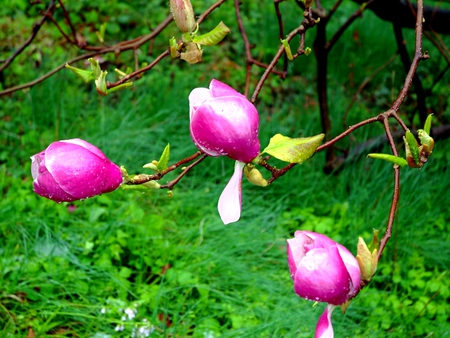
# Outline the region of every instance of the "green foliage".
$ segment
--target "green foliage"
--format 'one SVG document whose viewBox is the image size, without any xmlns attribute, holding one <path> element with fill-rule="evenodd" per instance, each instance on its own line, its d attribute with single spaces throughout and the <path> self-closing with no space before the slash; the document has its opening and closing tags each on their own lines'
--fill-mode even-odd
<svg viewBox="0 0 450 338">
<path fill-rule="evenodd" d="M 244 51 L 229 1 L 202 24 L 202 31 L 212 30 L 221 20 L 230 25 L 232 33 L 204 54 L 203 63 L 193 66 L 166 60 L 143 76 L 132 88 L 100 98 L 93 88 L 77 83 L 74 75 L 63 71 L 32 89 L 1 100 L 0 117 L 0 336 L 25 337 L 31 332 L 42 337 L 129 337 L 148 330 L 152 337 L 218 337 L 311 337 L 323 305 L 315 307 L 295 295 L 287 269 L 285 241 L 298 229 L 323 232 L 355 253 L 358 235 L 370 240 L 373 228 L 384 230 L 391 197 L 391 165 L 353 155 L 338 175 L 326 176 L 321 173 L 325 156 L 319 153 L 265 189 L 243 182 L 243 218 L 238 224 L 223 226 L 216 212 L 217 200 L 232 171 L 232 160 L 208 158 L 176 186 L 171 200 L 161 191 L 120 191 L 71 204 L 57 204 L 33 194 L 29 157 L 58 139 L 80 137 L 100 147 L 114 162 L 126 166 L 130 173 L 141 172 L 143 164 L 157 159 L 169 141 L 171 163 L 197 151 L 189 137 L 188 96 L 193 87 L 207 87 L 211 78 L 217 78 L 242 91 L 245 76 Z M 418 337 L 449 335 L 448 243 L 450 222 L 447 168 L 450 164 L 450 142 L 440 140 L 428 164 L 419 171 L 403 170 L 400 205 L 392 239 L 372 281 L 352 303 L 345 316 L 336 311 L 333 318 L 336 337 Z M 314 57 L 308 56 L 289 64 L 289 81 L 269 76 L 257 103 L 261 118 L 260 138 L 263 145 L 276 133 L 304 138 L 321 132 L 314 86 Z M 391 30 L 369 12 L 354 24 L 330 53 L 330 96 L 333 101 L 333 121 L 342 121 L 349 97 L 363 79 L 395 52 Z M 166 1 L 96 2 L 82 0 L 65 3 L 75 25 L 91 44 L 97 44 L 97 32 L 106 22 L 104 38 L 108 44 L 145 34 L 169 13 L 161 9 Z M 2 87 L 25 82 L 68 60 L 79 52 L 66 48 L 57 29 L 47 22 L 33 45 L 6 70 Z M 402 85 L 402 66 L 397 61 L 371 83 L 347 116 L 349 125 L 378 112 L 392 102 L 393 93 Z M 278 30 L 260 29 L 267 23 L 276 26 L 273 6 L 261 6 L 257 1 L 244 1 L 241 8 L 250 41 L 257 42 L 251 54 L 268 63 L 279 46 Z M 0 41 L 19 47 L 26 33 L 46 7 L 16 0 L 1 6 Z M 431 108 L 442 123 L 450 119 L 448 83 L 445 79 L 432 89 L 437 95 L 429 98 Z M 294 2 L 283 2 L 287 31 L 296 27 L 301 12 Z M 105 55 L 105 68 L 135 65 L 132 53 L 116 56 Z M 442 63 L 432 58 L 423 65 L 424 83 L 432 85 L 434 69 L 440 69 Z M 370 127 L 352 134 L 358 143 L 380 134 L 382 128 Z M 155 40 L 154 50 L 162 50 L 177 30 L 171 26 Z M 345 1 L 335 15 L 342 21 L 356 6 Z M 192 1 L 197 13 L 214 1 Z M 137 53 L 138 63 L 151 62 L 155 56 Z M 312 46 L 315 31 L 310 31 L 305 45 Z M 8 57 L 12 50 L 1 48 L 0 59 Z M 345 128 L 336 122 L 333 133 Z M 164 178 L 169 182 L 179 171 Z M 330 25 L 330 34 L 339 25 Z M 407 101 L 406 109 L 415 109 Z"/>
</svg>

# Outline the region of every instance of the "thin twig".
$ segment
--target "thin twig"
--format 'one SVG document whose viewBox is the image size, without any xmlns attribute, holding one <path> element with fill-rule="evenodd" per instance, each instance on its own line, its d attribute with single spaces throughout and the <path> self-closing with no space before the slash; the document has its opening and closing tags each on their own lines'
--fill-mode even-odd
<svg viewBox="0 0 450 338">
<path fill-rule="evenodd" d="M 279 5 L 283 0 L 274 0 L 275 11 L 276 13 L 279 29 L 279 36 L 280 40 L 283 39 L 284 39 L 284 29 L 282 15 L 280 10 Z M 285 74 L 287 73 L 288 61 L 287 55 L 285 52 L 283 60 L 283 73 Z"/>
<path fill-rule="evenodd" d="M 151 69 L 157 64 L 164 58 L 171 54 L 170 53 L 168 49 L 161 54 L 151 63 L 145 67 L 141 68 L 136 71 L 125 76 L 121 79 L 118 81 L 113 83 L 109 82 L 107 83 L 107 87 L 108 89 L 119 86 L 120 85 L 128 81 L 134 77 Z"/>
<path fill-rule="evenodd" d="M 48 16 L 51 12 L 55 10 L 55 4 L 54 0 L 52 0 L 48 8 L 42 17 L 37 23 L 33 24 L 32 30 L 31 34 L 25 42 L 18 48 L 15 51 L 10 57 L 3 61 L 4 63 L 0 68 L 0 72 L 1 72 L 10 65 L 13 60 L 21 53 L 25 50 L 25 49 L 34 39 L 41 28 L 42 26 L 48 18 Z"/>
<path fill-rule="evenodd" d="M 71 30 L 73 37 L 73 41 L 78 45 L 79 42 L 77 38 L 77 33 L 75 28 L 70 18 L 70 16 L 64 5 L 64 4 L 62 0 L 58 0 L 58 1 L 63 12 L 64 17 L 66 20 Z"/>
<path fill-rule="evenodd" d="M 396 116 L 401 104 L 408 93 L 411 86 L 412 80 L 418 66 L 419 61 L 426 58 L 422 53 L 422 43 L 423 21 L 423 10 L 424 12 L 423 0 L 417 0 L 416 34 L 415 43 L 416 41 L 415 50 L 415 54 L 408 73 L 403 87 L 396 100 L 393 104 L 391 110 L 391 116 L 394 116 L 398 120 Z M 394 189 L 391 206 L 389 214 L 388 222 L 385 233 L 380 241 L 380 245 L 378 251 L 378 259 L 380 259 L 392 233 L 392 228 L 399 199 L 400 181 L 400 168 L 398 165 L 394 165 Z M 386 134 L 394 156 L 398 156 L 398 155 L 392 135 L 390 131 L 387 119 L 384 122 Z"/>
<path fill-rule="evenodd" d="M 143 174 L 136 175 L 129 181 L 124 184 L 131 185 L 137 185 L 152 181 L 156 181 L 161 179 L 162 178 L 167 174 L 173 171 L 179 167 L 185 164 L 190 162 L 198 157 L 203 154 L 199 151 L 196 152 L 196 153 L 186 158 L 181 160 L 170 166 L 165 170 L 151 175 Z"/>
<path fill-rule="evenodd" d="M 199 159 L 190 165 L 186 167 L 178 177 L 167 184 L 161 186 L 160 188 L 162 189 L 166 188 L 167 189 L 172 190 L 173 188 L 181 179 L 183 177 L 194 167 L 204 160 L 209 155 L 203 154 Z"/>
<path fill-rule="evenodd" d="M 368 83 L 378 74 L 387 67 L 394 61 L 398 54 L 398 49 L 391 57 L 388 61 L 379 67 L 377 69 L 364 79 L 364 80 L 353 95 L 348 105 L 344 114 L 343 119 L 342 117 L 344 127 L 347 128 L 347 122 L 346 122 L 348 114 L 353 105 L 356 101 L 358 97 L 358 96 Z"/>
<path fill-rule="evenodd" d="M 379 121 L 384 118 L 382 113 L 380 115 L 367 119 L 356 124 L 350 127 L 345 131 L 339 135 L 320 146 L 316 149 L 316 153 L 328 148 L 345 137 L 363 126 Z M 269 185 L 270 184 L 277 179 L 285 174 L 295 166 L 296 166 L 296 163 L 292 163 L 288 165 L 283 168 L 278 169 L 270 166 L 263 160 L 260 164 L 272 173 L 272 177 L 268 181 Z"/>
<path fill-rule="evenodd" d="M 244 42 L 244 46 L 246 55 L 246 81 L 244 93 L 245 96 L 248 96 L 251 72 L 252 65 L 254 64 L 260 67 L 267 69 L 269 68 L 269 66 L 257 60 L 253 59 L 251 52 L 251 45 L 245 30 L 239 7 L 239 0 L 234 0 L 235 7 L 235 11 L 239 29 Z M 271 72 L 278 75 L 283 78 L 285 77 L 286 73 L 277 71 L 272 68 Z"/>
<path fill-rule="evenodd" d="M 357 10 L 348 18 L 344 24 L 339 27 L 339 28 L 328 42 L 326 43 L 325 48 L 329 52 L 343 34 L 348 27 L 358 18 L 363 14 L 364 10 L 367 6 L 368 5 L 377 0 L 371 0 L 366 3 L 366 6 L 362 6 Z M 334 12 L 330 12 L 329 16 L 328 15 L 327 20 L 329 20 L 329 18 Z M 341 4 L 339 0 L 336 4 L 337 5 Z"/>
<path fill-rule="evenodd" d="M 397 113 L 403 101 L 407 95 L 411 86 L 413 77 L 417 70 L 418 64 L 421 60 L 429 58 L 429 54 L 422 54 L 422 50 L 423 14 L 423 0 L 418 0 L 417 9 L 416 31 L 415 46 L 415 52 L 413 60 L 412 60 L 410 69 L 407 75 L 403 86 L 397 98 L 393 104 L 392 109 Z"/>
<path fill-rule="evenodd" d="M 378 260 L 380 259 L 383 252 L 392 234 L 392 229 L 394 221 L 399 199 L 400 189 L 400 168 L 398 165 L 394 165 L 394 187 L 392 199 L 391 206 L 388 219 L 388 222 L 385 233 L 380 241 L 380 245 L 378 251 Z M 398 156 L 398 155 L 392 135 L 391 131 L 390 133 L 388 118 L 386 118 L 383 122 L 390 146 L 394 156 Z"/>
<path fill-rule="evenodd" d="M 45 80 L 59 71 L 64 68 L 66 64 L 71 64 L 75 62 L 93 57 L 104 54 L 111 53 L 116 53 L 125 51 L 133 49 L 138 47 L 150 40 L 161 33 L 166 26 L 172 21 L 172 17 L 173 16 L 169 15 L 150 33 L 137 38 L 119 43 L 116 45 L 108 47 L 103 47 L 102 49 L 95 52 L 81 55 L 74 58 L 60 65 L 49 72 L 38 78 L 30 82 L 0 91 L 0 96 L 6 95 L 22 89 L 30 88 L 39 83 Z"/>
<path fill-rule="evenodd" d="M 200 15 L 197 20 L 197 24 L 200 25 L 201 21 L 202 23 L 206 17 L 216 9 L 220 7 L 226 0 L 219 0 Z"/>
</svg>

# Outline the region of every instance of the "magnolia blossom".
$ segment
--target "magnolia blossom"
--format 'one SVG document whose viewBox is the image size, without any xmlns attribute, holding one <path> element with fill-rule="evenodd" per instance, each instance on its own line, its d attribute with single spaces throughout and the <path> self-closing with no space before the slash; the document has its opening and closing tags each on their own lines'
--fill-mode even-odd
<svg viewBox="0 0 450 338">
<path fill-rule="evenodd" d="M 316 328 L 315 338 L 332 338 L 334 335 L 331 323 L 331 314 L 336 306 L 344 303 L 358 293 L 360 286 L 361 273 L 357 260 L 346 248 L 330 239 L 324 235 L 307 231 L 296 231 L 295 238 L 287 240 L 288 248 L 288 261 L 291 277 L 294 283 L 294 290 L 299 296 L 308 300 L 326 302 L 329 304 L 320 318 Z"/>
<path fill-rule="evenodd" d="M 86 141 L 79 139 L 70 139 L 55 142 L 49 145 L 47 149 L 31 157 L 32 163 L 32 173 L 34 190 L 37 194 L 57 202 L 73 201 L 87 198 L 104 193 L 110 192 L 118 188 L 122 181 L 122 177 L 120 168 L 108 159 L 101 150 Z"/>
<path fill-rule="evenodd" d="M 242 172 L 245 164 L 250 162 L 259 155 L 260 145 L 258 137 L 259 119 L 258 112 L 252 103 L 248 101 L 246 97 L 225 84 L 213 79 L 210 84 L 209 88 L 196 88 L 189 94 L 190 110 L 190 132 L 195 145 L 206 154 L 212 156 L 226 156 L 236 161 L 234 173 L 221 195 L 218 204 L 218 208 L 222 221 L 226 224 L 239 220 L 241 209 L 241 188 Z"/>
</svg>

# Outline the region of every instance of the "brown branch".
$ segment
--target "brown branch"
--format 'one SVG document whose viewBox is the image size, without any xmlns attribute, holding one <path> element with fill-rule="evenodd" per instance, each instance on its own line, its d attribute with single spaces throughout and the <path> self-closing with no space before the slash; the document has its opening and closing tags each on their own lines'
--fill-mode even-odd
<svg viewBox="0 0 450 338">
<path fill-rule="evenodd" d="M 246 81 L 244 95 L 248 96 L 250 80 L 251 70 L 253 64 L 254 64 L 260 67 L 268 69 L 270 66 L 263 63 L 254 59 L 251 54 L 251 45 L 245 30 L 239 7 L 239 0 L 234 0 L 235 7 L 235 11 L 239 29 L 244 43 L 245 52 L 246 56 Z M 272 68 L 271 72 L 276 74 L 283 78 L 287 75 L 283 72 L 280 72 L 273 69 Z"/>
<path fill-rule="evenodd" d="M 419 61 L 426 58 L 422 54 L 422 43 L 423 21 L 423 13 L 424 9 L 423 4 L 423 0 L 417 0 L 417 5 L 415 50 L 415 54 L 410 69 L 406 78 L 405 83 L 397 99 L 392 106 L 391 113 L 396 115 L 399 109 L 411 86 L 412 80 L 418 66 Z M 380 259 L 392 233 L 392 228 L 398 203 L 400 186 L 400 167 L 394 164 L 394 189 L 391 206 L 389 214 L 388 222 L 385 233 L 380 241 L 380 245 L 378 251 L 378 259 Z M 386 134 L 394 156 L 398 156 L 398 155 L 392 135 L 389 129 L 389 125 L 387 119 L 384 122 Z"/>
<path fill-rule="evenodd" d="M 362 15 L 366 6 L 362 6 L 352 14 L 346 21 L 335 33 L 332 37 L 329 42 L 326 43 L 325 48 L 326 50 L 330 51 L 335 44 L 343 34 L 348 27 L 358 18 Z M 329 20 L 334 11 L 330 11 L 330 13 L 328 16 L 326 21 L 330 21 Z M 373 2 L 377 0 L 370 0 L 368 1 L 367 2 L 367 6 L 368 5 Z M 340 4 L 339 0 L 336 5 Z"/>
<path fill-rule="evenodd" d="M 204 160 L 209 155 L 203 154 L 199 159 L 185 168 L 179 176 L 175 179 L 169 182 L 168 184 L 163 185 L 162 184 L 160 188 L 162 189 L 166 188 L 167 189 L 172 190 L 175 185 L 194 167 Z"/>
<path fill-rule="evenodd" d="M 58 0 L 59 3 L 63 12 L 63 15 L 66 20 L 66 21 L 70 28 L 73 36 L 73 40 L 75 44 L 77 44 L 80 48 L 79 43 L 79 42 L 77 38 L 77 33 L 75 28 L 70 18 L 70 16 L 64 5 L 63 1 L 62 0 Z"/>
<path fill-rule="evenodd" d="M 203 22 L 206 17 L 216 9 L 220 7 L 226 0 L 220 0 L 218 1 L 210 7 L 198 17 L 197 22 L 197 23 L 199 26 L 201 22 Z"/>
<path fill-rule="evenodd" d="M 159 180 L 165 176 L 167 174 L 173 171 L 179 167 L 195 159 L 201 155 L 203 154 L 199 151 L 194 154 L 186 158 L 181 160 L 170 166 L 165 170 L 154 174 L 152 175 L 142 174 L 136 175 L 129 181 L 124 184 L 131 185 L 138 185 L 151 181 L 155 181 Z"/>
<path fill-rule="evenodd" d="M 392 229 L 394 221 L 399 199 L 400 189 L 400 168 L 398 165 L 394 165 L 394 187 L 392 199 L 391 206 L 389 213 L 388 222 L 385 233 L 380 241 L 380 245 L 378 251 L 378 260 L 380 259 L 383 252 L 392 234 Z M 398 155 L 392 135 L 389 128 L 389 123 L 387 117 L 383 122 L 390 146 L 394 156 L 398 156 Z"/>
<path fill-rule="evenodd" d="M 262 88 L 270 73 L 271 73 L 281 57 L 282 54 L 285 53 L 284 46 L 285 45 L 281 44 L 277 52 L 256 86 L 251 99 L 251 103 L 255 103 Z M 305 13 L 305 17 L 300 26 L 295 29 L 289 33 L 286 37 L 286 41 L 289 42 L 298 34 L 304 34 L 308 29 L 312 27 L 316 24 L 316 20 L 312 16 L 312 12 L 310 7 L 309 12 Z M 299 52 L 292 57 L 296 58 L 304 53 L 304 49 L 302 52 Z"/>
<path fill-rule="evenodd" d="M 331 20 L 331 18 L 336 11 L 338 9 L 342 2 L 342 0 L 337 0 L 337 1 L 330 10 L 327 16 L 328 21 L 330 18 Z"/>
<path fill-rule="evenodd" d="M 18 48 L 16 50 L 10 57 L 3 61 L 2 59 L 3 64 L 0 68 L 0 72 L 1 72 L 10 65 L 13 60 L 21 53 L 26 49 L 26 48 L 34 39 L 44 23 L 55 9 L 55 4 L 54 0 L 52 0 L 49 6 L 46 11 L 42 17 L 37 23 L 33 24 L 31 34 L 25 42 Z"/>
<path fill-rule="evenodd" d="M 51 13 L 47 15 L 49 20 L 52 21 L 52 22 L 63 36 L 66 40 L 68 43 L 72 44 L 76 44 L 75 40 L 72 40 L 63 30 L 59 24 L 56 20 Z"/>
<path fill-rule="evenodd" d="M 152 39 L 156 36 L 161 33 L 164 28 L 172 21 L 172 17 L 173 16 L 169 15 L 150 33 L 137 38 L 119 43 L 116 45 L 108 47 L 105 47 L 93 53 L 84 54 L 76 57 L 60 65 L 44 75 L 30 82 L 0 91 L 0 96 L 6 95 L 22 89 L 29 88 L 45 80 L 56 73 L 60 70 L 64 68 L 66 63 L 71 64 L 77 61 L 90 58 L 99 55 L 110 53 L 118 53 L 140 47 L 143 44 Z"/>
<path fill-rule="evenodd" d="M 151 33 L 126 41 L 120 42 L 115 45 L 106 47 L 92 47 L 86 46 L 85 50 L 96 50 L 96 53 L 83 54 L 67 62 L 69 64 L 84 59 L 112 52 L 116 54 L 129 50 L 134 50 L 138 48 L 148 41 L 152 39 L 157 35 L 173 20 L 172 15 L 168 15 Z M 0 91 L 0 96 L 6 95 L 22 89 L 29 88 L 45 80 L 65 67 L 66 62 L 57 67 L 46 74 L 30 82 Z M 108 84 L 109 88 L 125 82 L 132 77 L 152 68 L 156 64 L 153 62 L 151 67 L 148 66 L 131 74 L 117 82 Z M 199 18 L 196 22 L 199 24 L 213 11 L 227 0 L 220 0 L 208 8 Z M 160 60 L 169 52 L 165 52 L 160 55 L 158 60 Z M 5 64 L 0 70 L 6 68 Z M 47 17 L 45 15 L 42 20 Z"/>
<path fill-rule="evenodd" d="M 280 12 L 279 4 L 284 0 L 274 0 L 275 11 L 276 13 L 278 23 L 279 31 L 279 40 L 284 39 L 284 29 L 281 11 Z M 283 62 L 283 73 L 287 75 L 288 60 L 286 52 L 284 55 Z"/>
<path fill-rule="evenodd" d="M 343 117 L 342 119 L 343 121 L 344 128 L 347 128 L 347 123 L 346 121 L 350 110 L 356 101 L 358 96 L 368 83 L 377 75 L 394 61 L 398 54 L 398 49 L 391 57 L 388 61 L 379 67 L 373 72 L 368 76 L 363 81 L 353 95 L 347 107 Z"/>
<path fill-rule="evenodd" d="M 437 33 L 433 32 L 439 41 L 439 42 L 434 39 L 429 32 L 425 31 L 424 30 L 424 34 L 429 40 L 438 50 L 440 54 L 441 54 L 448 64 L 450 64 L 450 52 L 446 46 L 445 43 Z"/>
<path fill-rule="evenodd" d="M 417 109 L 418 107 L 420 121 L 422 125 L 424 124 L 426 119 L 427 113 L 425 98 L 425 94 L 422 83 L 417 73 L 414 73 L 412 80 L 417 97 Z M 410 69 L 411 63 L 405 43 L 402 31 L 402 28 L 398 24 L 394 22 L 393 26 L 395 39 L 400 53 L 400 57 L 406 72 Z M 412 122 L 414 113 L 414 111 L 409 118 Z"/>
<path fill-rule="evenodd" d="M 381 120 L 383 118 L 383 114 L 367 119 L 356 124 L 350 127 L 345 131 L 331 140 L 318 147 L 315 152 L 317 153 L 330 147 L 334 144 L 361 127 Z M 298 164 L 292 163 L 283 168 L 279 169 L 274 168 L 267 164 L 264 158 L 259 164 L 264 167 L 272 173 L 272 177 L 268 181 L 269 185 L 270 184 L 277 179 L 285 174 L 295 166 Z"/>
<path fill-rule="evenodd" d="M 118 86 L 128 81 L 134 77 L 151 69 L 157 64 L 164 58 L 171 54 L 170 53 L 169 50 L 167 50 L 161 54 L 151 63 L 145 67 L 141 68 L 136 71 L 125 76 L 121 79 L 118 81 L 113 83 L 109 82 L 107 84 L 107 89 L 113 88 Z"/>
<path fill-rule="evenodd" d="M 397 98 L 391 107 L 397 113 L 403 101 L 408 93 L 410 88 L 419 63 L 421 60 L 429 58 L 429 54 L 422 54 L 422 36 L 423 28 L 422 29 L 423 22 L 423 0 L 418 0 L 418 9 L 417 14 L 416 29 L 415 48 L 415 52 L 413 60 L 411 63 L 411 66 L 407 75 L 403 86 Z"/>
</svg>

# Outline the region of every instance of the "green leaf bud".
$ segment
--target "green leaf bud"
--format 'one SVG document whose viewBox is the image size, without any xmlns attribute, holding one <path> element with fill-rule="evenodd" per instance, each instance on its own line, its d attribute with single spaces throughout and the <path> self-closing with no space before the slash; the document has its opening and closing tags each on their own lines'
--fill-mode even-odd
<svg viewBox="0 0 450 338">
<path fill-rule="evenodd" d="M 402 167 L 408 165 L 408 161 L 403 158 L 392 155 L 387 154 L 371 153 L 372 154 L 368 154 L 367 157 L 375 158 L 376 159 L 380 159 L 393 163 Z"/>
<path fill-rule="evenodd" d="M 102 96 L 106 96 L 108 94 L 108 90 L 106 84 L 106 79 L 107 71 L 101 71 L 100 76 L 95 80 L 96 88 L 97 92 Z"/>
<path fill-rule="evenodd" d="M 167 144 L 167 145 L 164 149 L 160 158 L 157 164 L 158 171 L 163 171 L 167 169 L 169 161 L 170 155 L 170 144 Z"/>
<path fill-rule="evenodd" d="M 428 156 L 431 154 L 434 147 L 434 140 L 433 138 L 429 136 L 430 135 L 423 130 L 421 129 L 419 130 L 418 131 L 418 136 L 420 140 L 421 144 L 423 148 L 423 152 Z"/>
<path fill-rule="evenodd" d="M 288 59 L 292 61 L 293 59 L 293 57 L 291 49 L 289 43 L 286 39 L 282 39 L 280 40 L 283 45 Z"/>
<path fill-rule="evenodd" d="M 404 138 L 405 145 L 406 157 L 409 166 L 415 168 L 419 168 L 423 166 L 424 165 L 420 163 L 419 158 L 419 146 L 413 134 L 408 130 L 403 138 Z"/>
<path fill-rule="evenodd" d="M 371 252 L 363 239 L 359 237 L 357 248 L 357 253 L 356 258 L 360 267 L 361 273 L 361 279 L 366 282 L 370 281 L 377 268 L 378 260 L 378 251 L 379 250 L 375 249 Z"/>
<path fill-rule="evenodd" d="M 244 173 L 247 179 L 253 184 L 259 186 L 266 187 L 268 184 L 267 180 L 263 177 L 259 170 L 254 166 L 250 164 L 247 164 L 244 168 Z"/>
<path fill-rule="evenodd" d="M 432 118 L 433 114 L 429 114 L 426 120 L 424 125 L 424 129 L 425 133 L 427 133 L 429 135 L 431 131 L 431 126 Z"/>
</svg>

